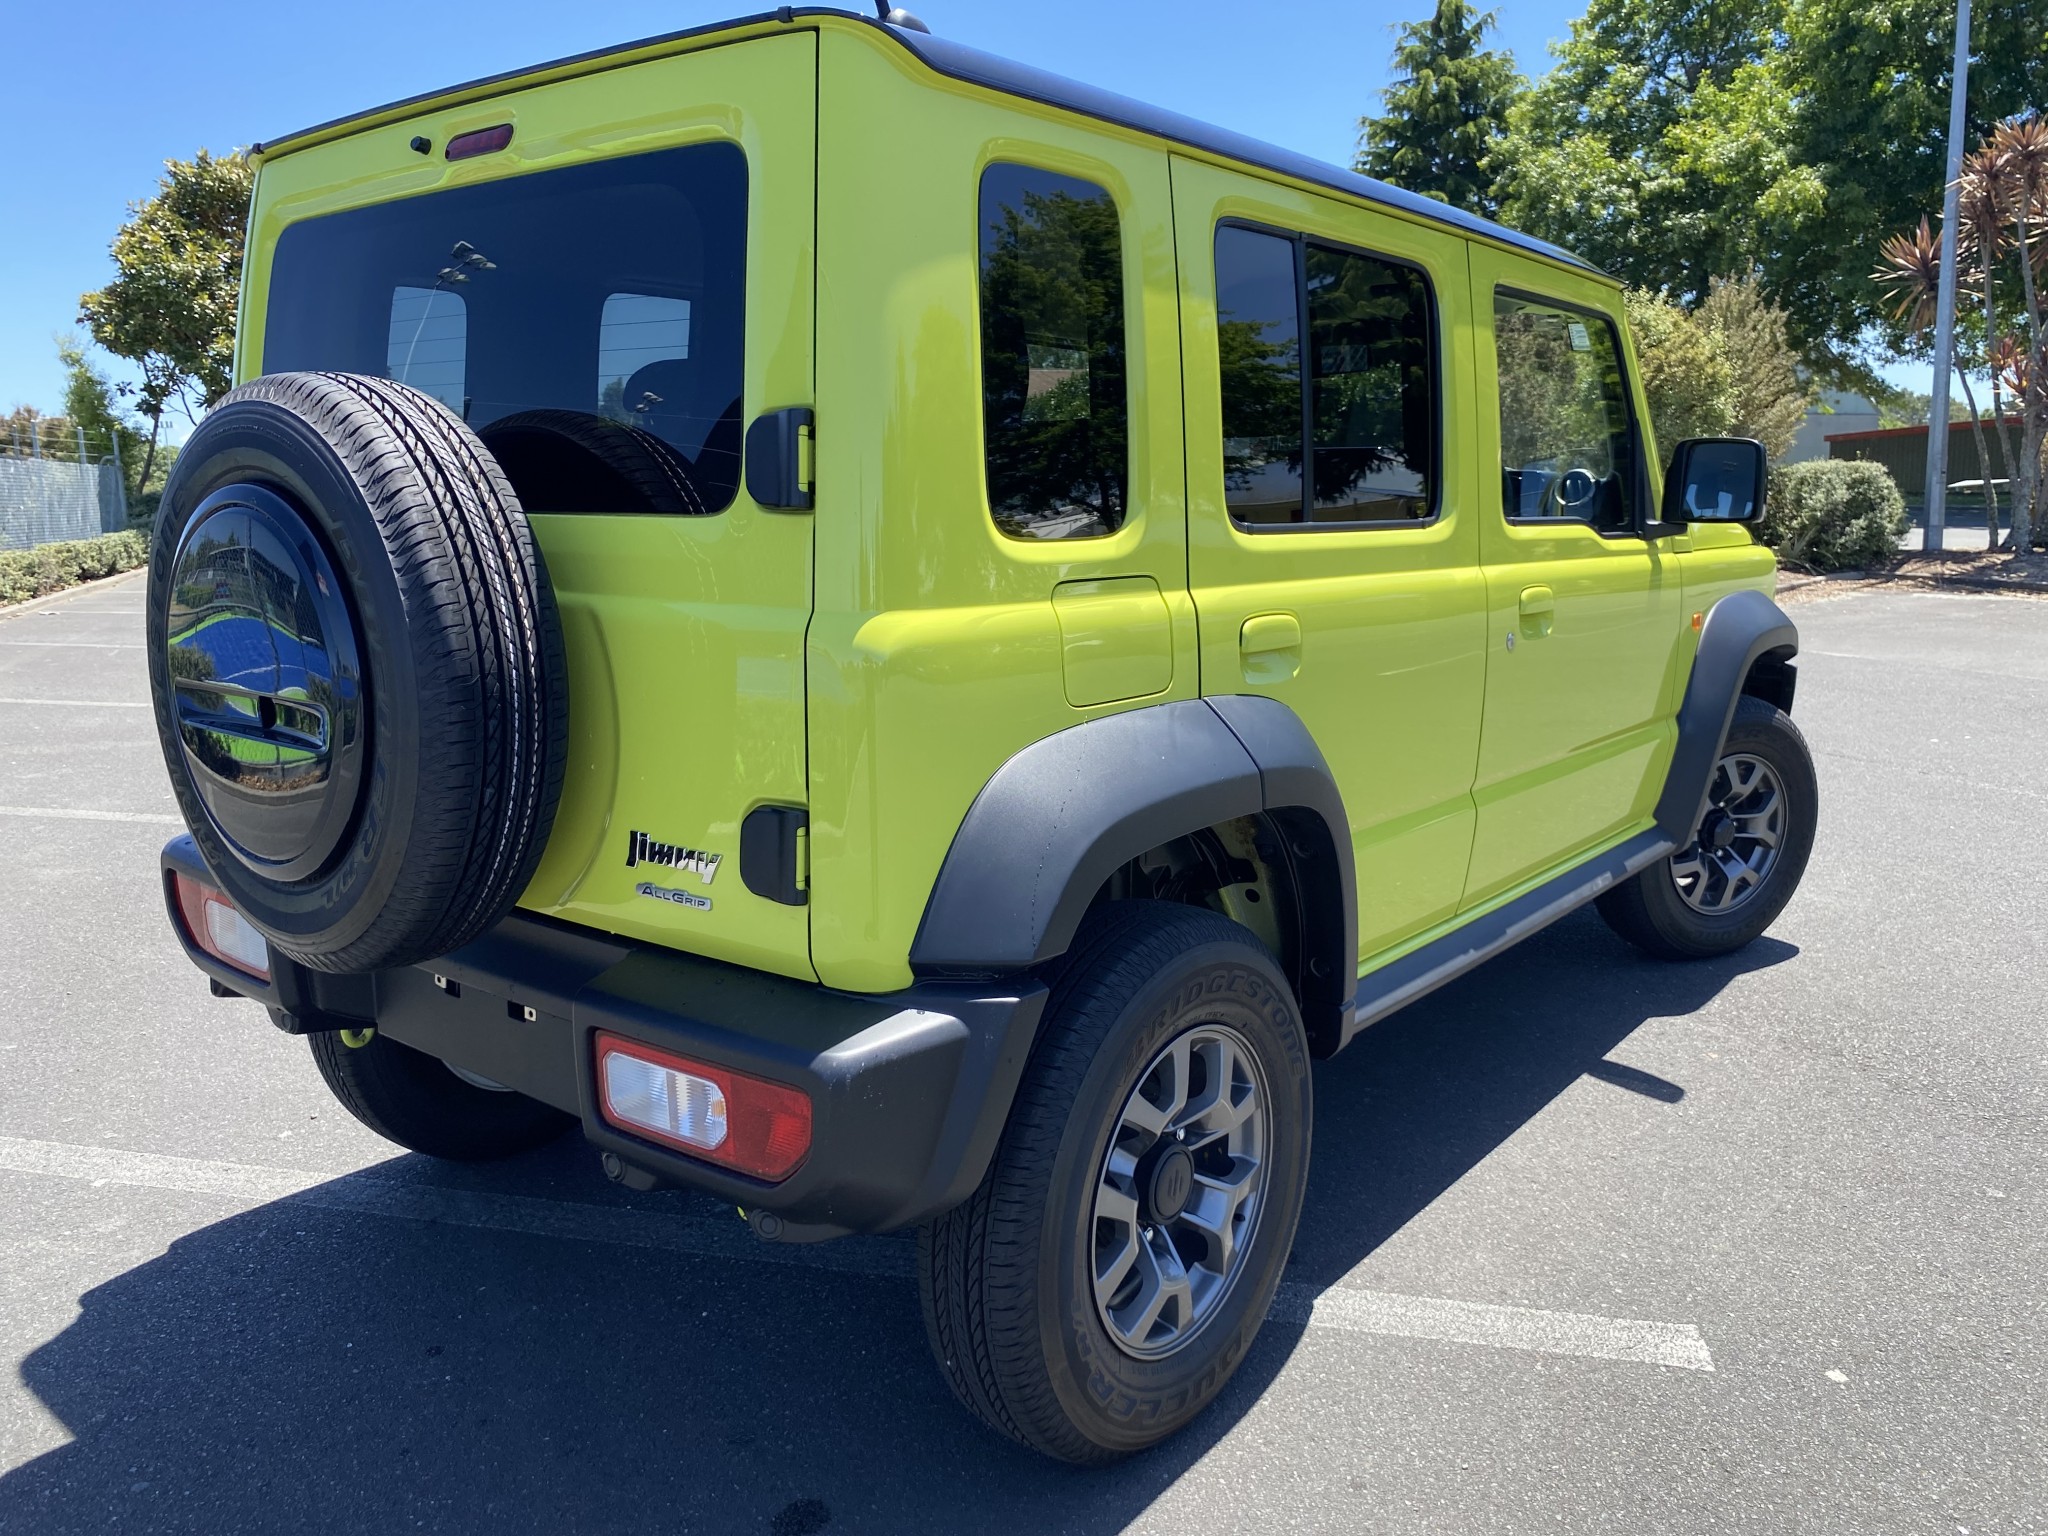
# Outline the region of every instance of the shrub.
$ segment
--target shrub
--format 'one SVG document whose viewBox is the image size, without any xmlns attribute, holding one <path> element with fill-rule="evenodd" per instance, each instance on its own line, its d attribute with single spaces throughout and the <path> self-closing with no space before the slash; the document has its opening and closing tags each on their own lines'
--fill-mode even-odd
<svg viewBox="0 0 2048 1536">
<path fill-rule="evenodd" d="M 0 551 L 0 606 L 54 593 L 73 585 L 138 567 L 147 562 L 149 543 L 146 532 L 130 529 L 89 540 L 48 544 L 26 551 Z"/>
<path fill-rule="evenodd" d="M 1858 568 L 1893 556 L 1909 524 L 1903 497 L 1887 473 L 1876 463 L 1819 459 L 1772 468 L 1765 517 L 1758 533 L 1763 542 L 1776 549 L 1781 563 L 1819 572 Z"/>
</svg>

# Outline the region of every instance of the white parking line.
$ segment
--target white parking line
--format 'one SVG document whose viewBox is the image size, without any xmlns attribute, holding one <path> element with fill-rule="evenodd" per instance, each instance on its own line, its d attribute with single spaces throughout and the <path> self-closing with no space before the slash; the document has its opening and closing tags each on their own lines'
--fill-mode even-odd
<svg viewBox="0 0 2048 1536">
<path fill-rule="evenodd" d="M 34 819 L 78 820 L 157 825 L 183 825 L 182 817 L 174 814 L 147 813 L 61 808 L 45 808 L 0 806 L 0 815 Z"/>
<path fill-rule="evenodd" d="M 48 698 L 0 697 L 0 705 L 16 705 L 46 707 L 93 707 L 147 709 L 151 707 L 150 701 L 109 701 L 68 698 Z"/>
<path fill-rule="evenodd" d="M 139 649 L 144 648 L 141 642 L 35 641 L 0 639 L 0 647 L 33 648 L 55 648 L 62 649 L 79 648 L 102 649 Z"/>
<path fill-rule="evenodd" d="M 715 1220 L 667 1212 L 457 1190 L 383 1177 L 374 1169 L 336 1179 L 292 1170 L 0 1137 L 0 1170 L 88 1182 L 199 1194 L 253 1208 L 284 1200 L 323 1209 L 748 1262 L 803 1266 L 876 1277 L 907 1278 L 914 1272 L 908 1243 L 895 1239 L 794 1246 L 759 1242 L 738 1219 Z M 1694 1325 L 1633 1320 L 1406 1295 L 1346 1287 L 1323 1290 L 1283 1283 L 1270 1315 L 1319 1329 L 1503 1348 L 1711 1372 L 1714 1368 L 1707 1345 Z"/>
</svg>

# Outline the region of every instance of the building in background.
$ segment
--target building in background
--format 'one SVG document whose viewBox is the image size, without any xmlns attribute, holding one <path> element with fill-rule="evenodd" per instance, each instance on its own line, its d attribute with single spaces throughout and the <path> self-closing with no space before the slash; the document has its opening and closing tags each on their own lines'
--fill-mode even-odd
<svg viewBox="0 0 2048 1536">
<path fill-rule="evenodd" d="M 1778 462 L 1789 463 L 1830 457 L 1828 440 L 1836 435 L 1865 433 L 1879 428 L 1881 419 L 1877 407 L 1864 397 L 1847 391 L 1829 390 L 1822 392 L 1818 403 L 1809 409 L 1789 448 Z"/>
</svg>

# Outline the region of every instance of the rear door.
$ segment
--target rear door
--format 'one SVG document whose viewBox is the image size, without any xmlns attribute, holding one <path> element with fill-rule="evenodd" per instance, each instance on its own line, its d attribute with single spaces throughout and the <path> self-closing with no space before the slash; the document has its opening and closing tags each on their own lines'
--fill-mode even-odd
<svg viewBox="0 0 2048 1536">
<path fill-rule="evenodd" d="M 1463 240 L 1449 233 L 1178 157 L 1173 165 L 1186 389 L 1190 584 L 1199 617 L 1203 693 L 1265 695 L 1289 704 L 1311 730 L 1335 776 L 1348 812 L 1356 862 L 1362 960 L 1455 915 L 1474 829 L 1470 790 L 1479 737 L 1485 634 L 1475 511 L 1480 492 L 1468 394 L 1469 294 Z"/>
<path fill-rule="evenodd" d="M 280 159 L 265 175 L 282 193 L 263 212 L 278 241 L 263 367 L 339 367 L 404 379 L 461 411 L 503 463 L 535 526 L 563 612 L 571 679 L 571 747 L 558 818 L 525 907 L 603 929 L 795 976 L 811 975 L 806 908 L 751 892 L 740 876 L 741 825 L 756 807 L 805 803 L 804 638 L 813 600 L 811 516 L 758 505 L 741 470 L 744 432 L 763 413 L 812 404 L 816 34 L 796 31 L 543 85 Z M 406 150 L 408 133 L 434 144 L 509 123 L 509 147 L 452 162 Z M 370 188 L 374 204 L 308 218 L 364 193 L 362 175 L 382 154 L 400 157 Z"/>
</svg>

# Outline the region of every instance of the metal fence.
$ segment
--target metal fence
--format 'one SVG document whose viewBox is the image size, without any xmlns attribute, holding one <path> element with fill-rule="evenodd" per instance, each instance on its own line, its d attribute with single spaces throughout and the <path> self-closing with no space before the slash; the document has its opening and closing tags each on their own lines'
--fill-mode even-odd
<svg viewBox="0 0 2048 1536">
<path fill-rule="evenodd" d="M 123 477 L 114 462 L 78 463 L 47 459 L 0 456 L 0 550 L 20 550 L 51 542 L 87 539 L 126 528 L 128 521 Z"/>
</svg>

